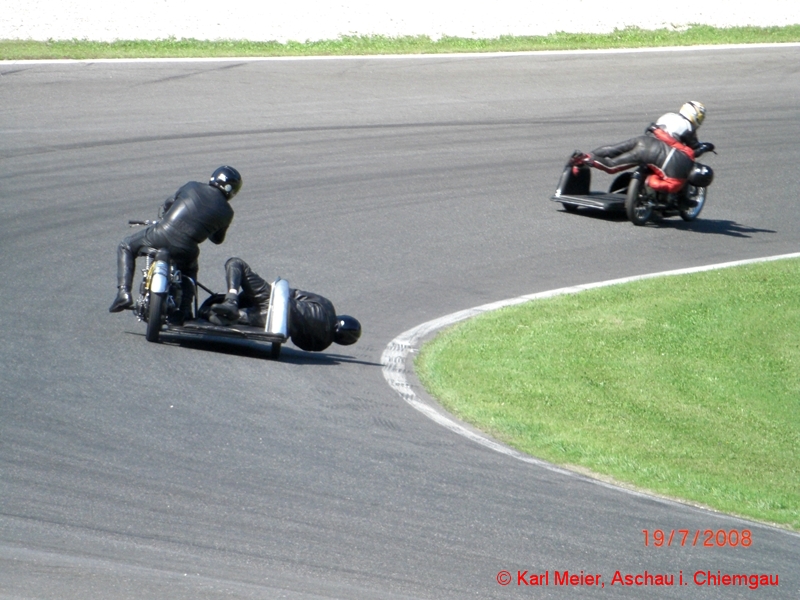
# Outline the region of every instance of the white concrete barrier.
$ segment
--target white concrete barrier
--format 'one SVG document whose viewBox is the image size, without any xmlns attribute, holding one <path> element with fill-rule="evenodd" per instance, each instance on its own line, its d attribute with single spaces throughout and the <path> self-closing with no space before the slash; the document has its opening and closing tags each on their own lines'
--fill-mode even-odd
<svg viewBox="0 0 800 600">
<path fill-rule="evenodd" d="M 236 39 L 283 42 L 334 39 L 344 35 L 383 35 L 388 36 L 427 35 L 436 40 L 444 35 L 472 38 L 493 38 L 503 35 L 545 35 L 559 31 L 570 32 L 603 33 L 631 26 L 647 29 L 684 28 L 693 23 L 724 27 L 749 25 L 760 26 L 800 24 L 800 0 L 706 0 L 699 2 L 684 0 L 653 2 L 626 0 L 497 0 L 476 2 L 471 0 L 341 0 L 226 0 L 0 0 L 0 39 L 20 39 L 43 40 L 83 39 L 102 41 L 141 39 L 192 38 L 205 40 Z"/>
</svg>

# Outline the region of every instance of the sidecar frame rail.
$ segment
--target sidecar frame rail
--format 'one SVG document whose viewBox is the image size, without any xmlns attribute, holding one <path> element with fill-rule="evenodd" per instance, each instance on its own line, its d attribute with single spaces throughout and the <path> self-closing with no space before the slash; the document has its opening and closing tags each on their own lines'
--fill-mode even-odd
<svg viewBox="0 0 800 600">
<path fill-rule="evenodd" d="M 223 337 L 261 341 L 282 344 L 286 342 L 288 338 L 279 334 L 267 332 L 263 328 L 240 324 L 226 326 L 216 325 L 203 319 L 198 319 L 187 321 L 182 325 L 166 324 L 163 333 L 183 334 L 201 337 L 206 336 Z"/>
<path fill-rule="evenodd" d="M 289 291 L 288 282 L 279 278 L 272 283 L 272 287 L 266 325 L 261 327 L 237 323 L 229 325 L 217 325 L 200 317 L 187 321 L 180 325 L 167 322 L 163 325 L 162 333 L 175 334 L 179 336 L 187 336 L 200 339 L 223 338 L 271 343 L 271 357 L 276 360 L 280 354 L 281 346 L 290 339 L 287 318 Z M 198 312 L 197 307 L 198 298 L 197 289 L 202 289 L 208 293 L 211 298 L 215 295 L 213 291 L 198 281 L 190 279 L 195 287 L 195 316 Z"/>
</svg>

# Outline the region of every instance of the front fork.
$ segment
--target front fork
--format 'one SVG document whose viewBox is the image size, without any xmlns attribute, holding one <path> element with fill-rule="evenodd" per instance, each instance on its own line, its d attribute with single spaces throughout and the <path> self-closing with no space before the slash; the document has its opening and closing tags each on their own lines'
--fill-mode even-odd
<svg viewBox="0 0 800 600">
<path fill-rule="evenodd" d="M 167 296 L 166 314 L 171 314 L 180 306 L 182 291 L 181 283 L 182 279 L 181 272 L 167 261 L 157 255 L 155 260 L 151 255 L 147 255 L 145 265 L 142 271 L 143 277 L 140 286 L 140 295 L 133 310 L 139 321 L 147 321 L 149 311 L 150 293 L 165 293 L 171 289 L 172 293 Z"/>
</svg>

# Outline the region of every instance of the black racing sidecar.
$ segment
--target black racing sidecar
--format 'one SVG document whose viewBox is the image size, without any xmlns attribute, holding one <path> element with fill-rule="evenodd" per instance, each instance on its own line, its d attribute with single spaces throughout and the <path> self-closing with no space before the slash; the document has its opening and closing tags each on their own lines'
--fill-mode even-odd
<svg viewBox="0 0 800 600">
<path fill-rule="evenodd" d="M 591 170 L 588 166 L 574 167 L 568 163 L 564 169 L 555 192 L 551 199 L 556 202 L 560 202 L 568 212 L 575 212 L 581 207 L 585 207 L 608 211 L 624 212 L 627 189 L 632 176 L 632 172 L 625 172 L 616 177 L 609 188 L 608 192 L 590 191 L 591 179 Z"/>
<path fill-rule="evenodd" d="M 197 307 L 197 297 L 195 293 L 195 319 L 186 321 L 182 325 L 172 324 L 166 319 L 164 332 L 203 337 L 222 337 L 251 340 L 271 343 L 271 358 L 276 359 L 280 356 L 281 345 L 287 342 L 289 338 L 289 286 L 286 280 L 279 278 L 271 284 L 270 300 L 264 328 L 240 323 L 228 325 L 216 325 L 201 317 L 209 312 Z M 225 295 L 212 293 L 209 289 L 197 282 L 197 286 L 207 291 L 210 295 L 204 303 L 210 305 L 223 299 Z"/>
</svg>

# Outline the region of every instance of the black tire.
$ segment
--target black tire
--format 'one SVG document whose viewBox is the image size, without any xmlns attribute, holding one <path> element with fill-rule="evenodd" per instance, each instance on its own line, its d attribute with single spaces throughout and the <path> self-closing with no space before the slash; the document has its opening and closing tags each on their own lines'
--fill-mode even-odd
<svg viewBox="0 0 800 600">
<path fill-rule="evenodd" d="M 576 213 L 578 210 L 578 205 L 567 203 L 562 203 L 563 208 L 568 212 L 571 213 Z"/>
<path fill-rule="evenodd" d="M 166 294 L 162 294 L 150 293 L 148 314 L 146 336 L 148 342 L 158 343 L 162 324 L 162 317 L 166 299 Z"/>
<path fill-rule="evenodd" d="M 281 350 L 281 343 L 277 342 L 271 342 L 271 348 L 270 355 L 271 359 L 276 360 L 279 358 Z"/>
<path fill-rule="evenodd" d="M 679 212 L 682 219 L 688 222 L 695 220 L 698 217 L 704 206 L 706 199 L 707 187 L 697 187 L 687 184 L 687 188 L 685 192 L 686 198 L 696 202 L 696 206 L 692 208 L 681 208 Z"/>
<path fill-rule="evenodd" d="M 652 215 L 652 208 L 645 197 L 641 194 L 642 186 L 642 180 L 635 177 L 631 179 L 628 189 L 625 202 L 625 208 L 628 219 L 635 225 L 640 226 L 645 225 Z"/>
<path fill-rule="evenodd" d="M 617 176 L 613 181 L 609 188 L 609 193 L 616 193 L 625 194 L 630 184 L 632 176 L 632 172 L 626 172 Z"/>
</svg>

